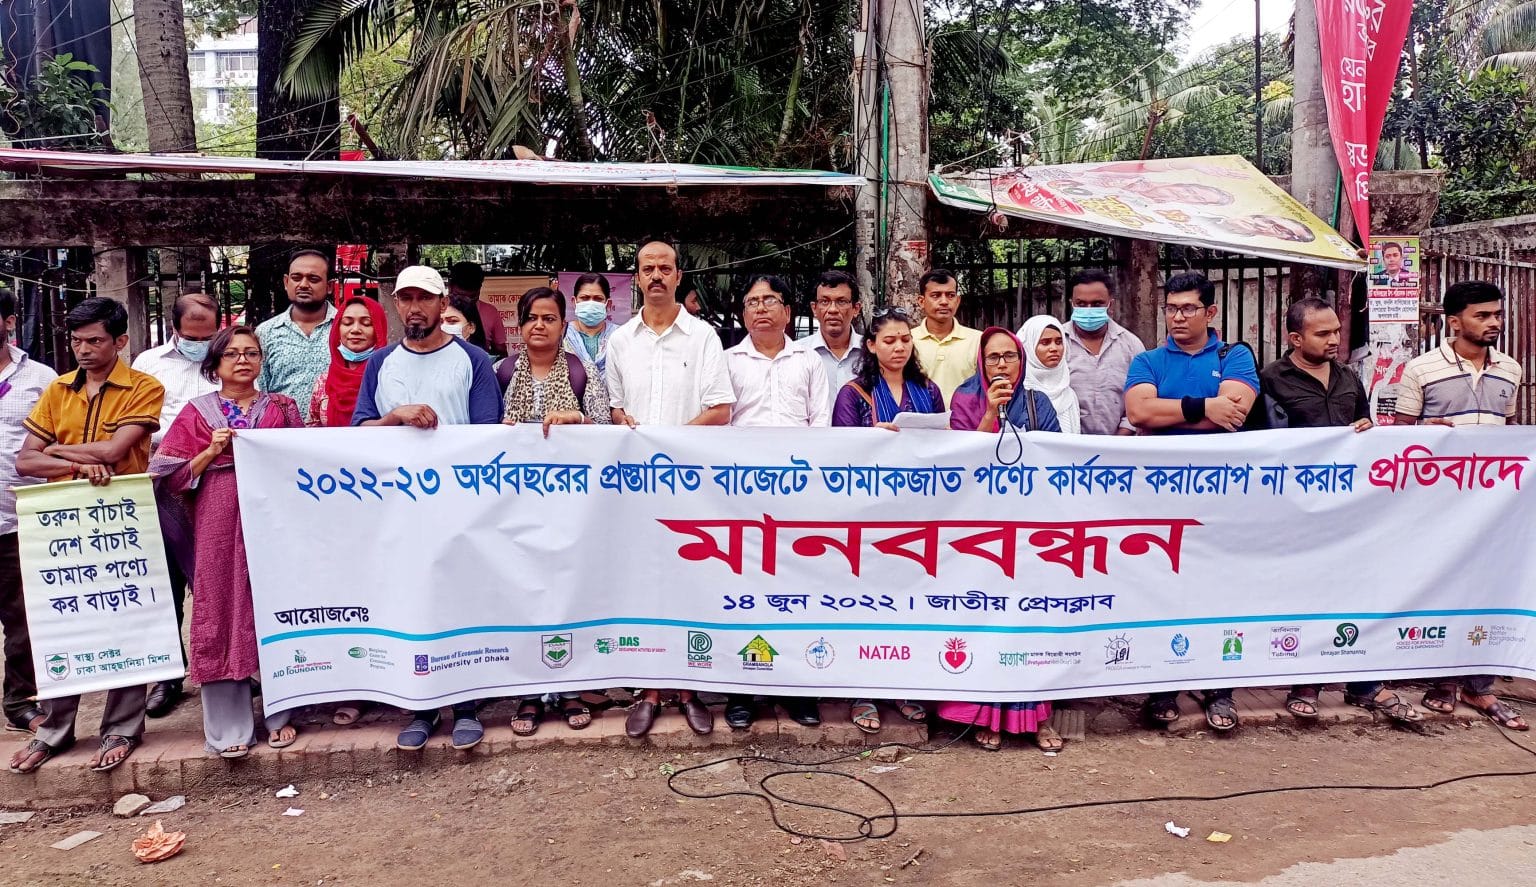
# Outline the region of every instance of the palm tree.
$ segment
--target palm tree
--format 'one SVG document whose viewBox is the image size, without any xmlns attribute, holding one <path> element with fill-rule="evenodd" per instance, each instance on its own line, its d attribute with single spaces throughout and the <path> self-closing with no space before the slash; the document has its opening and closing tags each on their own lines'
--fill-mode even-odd
<svg viewBox="0 0 1536 887">
<path fill-rule="evenodd" d="M 1181 117 L 1227 97 L 1222 87 L 1212 82 L 1212 73 L 1208 66 L 1200 62 L 1175 70 L 1176 58 L 1166 55 L 1140 72 L 1119 101 L 1110 104 L 1094 121 L 1088 141 L 1081 153 L 1084 159 L 1136 156 L 1145 159 L 1150 149 L 1153 135 L 1160 124 L 1176 122 Z"/>
</svg>

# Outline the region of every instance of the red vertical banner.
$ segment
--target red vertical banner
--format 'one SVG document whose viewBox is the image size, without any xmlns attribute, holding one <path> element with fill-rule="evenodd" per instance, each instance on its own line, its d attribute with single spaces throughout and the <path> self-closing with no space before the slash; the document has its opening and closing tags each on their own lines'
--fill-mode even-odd
<svg viewBox="0 0 1536 887">
<path fill-rule="evenodd" d="M 1322 78 L 1331 134 L 1361 244 L 1369 243 L 1369 175 L 1374 163 L 1384 118 L 1395 83 L 1412 11 L 1412 0 L 1315 0 L 1320 40 Z"/>
</svg>

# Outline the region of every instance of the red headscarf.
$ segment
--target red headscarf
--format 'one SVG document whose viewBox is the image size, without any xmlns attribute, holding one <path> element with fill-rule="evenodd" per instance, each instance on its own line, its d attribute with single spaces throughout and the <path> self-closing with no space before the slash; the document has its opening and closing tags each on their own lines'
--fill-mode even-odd
<svg viewBox="0 0 1536 887">
<path fill-rule="evenodd" d="M 329 340 L 331 361 L 325 380 L 327 403 L 325 423 L 329 427 L 345 427 L 350 425 L 365 371 L 366 362 L 350 364 L 341 356 L 339 349 L 341 342 L 341 314 L 352 304 L 363 304 L 371 317 L 375 335 L 374 348 L 383 348 L 388 338 L 388 322 L 384 309 L 378 301 L 365 296 L 356 295 L 346 299 L 340 307 L 330 330 Z"/>
</svg>

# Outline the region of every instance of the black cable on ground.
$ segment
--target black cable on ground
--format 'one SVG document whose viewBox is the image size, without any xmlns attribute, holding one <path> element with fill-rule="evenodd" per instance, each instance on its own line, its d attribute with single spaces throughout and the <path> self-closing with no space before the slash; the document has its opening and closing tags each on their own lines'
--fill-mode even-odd
<svg viewBox="0 0 1536 887">
<path fill-rule="evenodd" d="M 940 745 L 926 748 L 903 743 L 884 743 L 843 753 L 808 763 L 762 755 L 747 754 L 730 756 L 676 770 L 668 779 L 667 788 L 679 796 L 697 800 L 743 797 L 758 799 L 766 804 L 771 820 L 779 830 L 801 838 L 843 843 L 888 838 L 896 833 L 901 819 L 969 818 L 1015 816 L 1096 808 L 1172 802 L 1216 802 L 1263 795 L 1321 791 L 1360 791 L 1417 792 L 1477 779 L 1536 776 L 1536 770 L 1512 771 L 1482 771 L 1419 784 L 1404 785 L 1360 784 L 1315 784 L 1250 789 L 1215 795 L 1167 795 L 1084 801 L 992 811 L 941 811 L 902 813 L 888 793 L 855 775 L 818 768 L 862 757 L 879 748 L 902 748 L 917 754 L 936 754 L 955 744 L 971 730 L 968 726 L 958 736 Z M 787 798 L 771 789 L 770 782 L 796 776 L 830 776 L 855 782 L 877 795 L 888 811 L 871 815 L 837 806 Z M 686 774 L 727 762 L 754 762 L 790 765 L 793 769 L 775 770 L 758 780 L 759 791 L 732 790 L 708 793 L 691 792 L 677 786 L 677 780 Z M 856 823 L 856 834 L 831 835 L 806 832 L 787 825 L 779 817 L 775 801 L 791 807 L 822 811 L 849 818 Z M 1536 756 L 1536 749 L 1514 739 L 1502 725 L 1494 723 L 1505 740 L 1525 753 Z"/>
</svg>

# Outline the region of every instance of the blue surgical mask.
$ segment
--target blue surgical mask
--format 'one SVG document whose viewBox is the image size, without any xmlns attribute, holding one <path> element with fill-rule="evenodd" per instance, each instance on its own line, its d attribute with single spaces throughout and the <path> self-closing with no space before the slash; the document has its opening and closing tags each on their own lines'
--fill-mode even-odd
<svg viewBox="0 0 1536 887">
<path fill-rule="evenodd" d="M 373 346 L 361 352 L 356 352 L 352 351 L 343 345 L 338 345 L 337 348 L 339 353 L 346 361 L 355 363 L 367 360 L 376 350 Z"/>
<path fill-rule="evenodd" d="M 210 345 L 210 341 L 195 341 L 187 340 L 178 336 L 175 346 L 178 351 L 192 363 L 202 363 L 207 357 Z"/>
<path fill-rule="evenodd" d="M 1106 326 L 1109 321 L 1108 308 L 1103 306 L 1079 307 L 1075 306 L 1072 311 L 1071 322 L 1080 329 L 1089 332 L 1096 331 Z"/>
<path fill-rule="evenodd" d="M 607 316 L 607 307 L 605 303 L 594 301 L 583 301 L 575 304 L 575 315 L 580 322 L 589 327 L 597 325 L 605 320 Z"/>
</svg>

